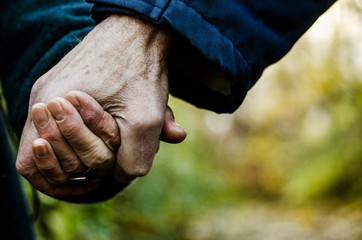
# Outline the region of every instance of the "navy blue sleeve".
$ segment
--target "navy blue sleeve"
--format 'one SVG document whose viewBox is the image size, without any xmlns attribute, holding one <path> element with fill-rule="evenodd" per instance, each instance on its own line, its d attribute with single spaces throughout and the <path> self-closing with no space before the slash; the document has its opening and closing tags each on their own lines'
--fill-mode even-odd
<svg viewBox="0 0 362 240">
<path fill-rule="evenodd" d="M 172 50 L 169 63 L 170 92 L 200 107 L 219 112 L 232 112 L 238 108 L 245 97 L 247 92 L 260 77 L 265 68 L 283 57 L 303 34 L 335 1 L 331 0 L 292 0 L 288 1 L 272 0 L 169 0 L 86 0 L 95 4 L 92 10 L 93 18 L 97 21 L 111 13 L 130 14 L 154 23 L 169 25 L 179 36 Z"/>
<path fill-rule="evenodd" d="M 13 129 L 19 138 L 26 120 L 31 87 L 38 78 L 56 64 L 73 48 L 77 45 L 80 41 L 95 25 L 93 20 L 89 16 L 91 5 L 82 0 L 2 0 L 0 3 L 0 47 L 1 51 L 0 60 L 0 77 L 9 112 L 9 118 Z M 110 174 L 102 178 L 97 189 L 81 196 L 61 198 L 69 202 L 84 203 L 103 201 L 111 198 L 124 189 L 129 184 L 117 182 Z M 7 146 L 0 146 L 0 161 L 1 165 L 6 163 L 1 154 L 6 154 L 2 148 Z"/>
<path fill-rule="evenodd" d="M 1 51 L 0 62 L 0 78 L 9 111 L 9 117 L 14 131 L 20 137 L 28 112 L 28 105 L 32 86 L 37 79 L 55 65 L 73 48 L 77 45 L 80 41 L 94 26 L 94 22 L 89 16 L 91 5 L 82 0 L 2 0 L 0 3 L 0 47 Z"/>
</svg>

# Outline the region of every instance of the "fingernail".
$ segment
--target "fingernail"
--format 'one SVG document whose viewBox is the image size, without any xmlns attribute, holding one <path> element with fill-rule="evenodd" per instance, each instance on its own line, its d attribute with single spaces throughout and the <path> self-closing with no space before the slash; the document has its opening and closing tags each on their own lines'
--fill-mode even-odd
<svg viewBox="0 0 362 240">
<path fill-rule="evenodd" d="M 68 97 L 66 97 L 69 102 L 71 102 L 71 103 L 79 112 L 81 109 L 81 104 L 78 98 L 74 95 L 70 95 L 72 94 L 68 95 L 66 96 Z"/>
<path fill-rule="evenodd" d="M 182 127 L 177 123 L 173 121 L 171 123 L 176 127 L 181 129 L 184 130 L 183 127 Z"/>
<path fill-rule="evenodd" d="M 33 108 L 32 113 L 33 120 L 39 125 L 42 127 L 45 127 L 47 124 L 49 120 L 48 114 L 44 108 L 40 107 L 35 107 L 37 108 Z"/>
<path fill-rule="evenodd" d="M 47 157 L 48 153 L 45 145 L 41 144 L 42 145 L 38 145 L 34 146 L 34 151 L 37 158 L 43 158 Z"/>
<path fill-rule="evenodd" d="M 52 101 L 48 103 L 48 107 L 50 111 L 56 120 L 63 120 L 65 116 L 63 107 L 61 103 L 57 101 Z"/>
<path fill-rule="evenodd" d="M 185 134 L 185 138 L 187 134 L 187 131 L 181 126 L 177 123 L 176 122 L 172 122 L 172 124 L 175 124 L 173 125 Z"/>
</svg>

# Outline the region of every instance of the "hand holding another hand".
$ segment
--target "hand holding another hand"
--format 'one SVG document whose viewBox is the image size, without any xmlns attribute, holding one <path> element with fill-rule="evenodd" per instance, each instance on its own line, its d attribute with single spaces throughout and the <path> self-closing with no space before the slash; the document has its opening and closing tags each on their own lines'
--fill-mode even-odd
<svg viewBox="0 0 362 240">
<path fill-rule="evenodd" d="M 160 137 L 168 142 L 180 142 L 187 136 L 182 128 L 174 124 L 172 112 L 167 106 L 168 90 L 167 67 L 167 56 L 171 42 L 167 30 L 130 17 L 111 16 L 95 28 L 80 44 L 64 57 L 61 61 L 34 84 L 30 100 L 31 107 L 21 140 L 17 161 L 17 170 L 38 189 L 46 194 L 59 197 L 64 196 L 80 195 L 97 187 L 96 183 L 81 185 L 66 185 L 70 174 L 79 173 L 90 167 L 100 175 L 112 170 L 114 178 L 121 182 L 128 182 L 137 177 L 146 175 L 151 168 L 154 156 L 158 150 Z"/>
<path fill-rule="evenodd" d="M 120 143 L 120 138 L 118 126 L 112 116 L 103 110 L 101 106 L 90 96 L 82 92 L 74 91 L 65 96 L 65 98 L 56 98 L 50 101 L 46 104 L 42 103 L 35 104 L 32 108 L 31 115 L 35 126 L 40 138 L 35 139 L 32 144 L 34 165 L 33 169 L 37 172 L 31 176 L 30 182 L 38 189 L 46 193 L 54 192 L 53 195 L 82 194 L 97 187 L 97 184 L 86 184 L 80 185 L 68 184 L 72 174 L 78 174 L 85 171 L 90 168 L 96 170 L 93 174 L 100 176 L 104 175 L 113 167 L 115 160 L 115 155 Z"/>
</svg>

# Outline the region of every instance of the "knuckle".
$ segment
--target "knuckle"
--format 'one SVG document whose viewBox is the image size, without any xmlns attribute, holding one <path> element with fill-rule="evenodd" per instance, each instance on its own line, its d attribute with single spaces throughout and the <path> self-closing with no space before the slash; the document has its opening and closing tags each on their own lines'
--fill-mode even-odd
<svg viewBox="0 0 362 240">
<path fill-rule="evenodd" d="M 48 130 L 50 131 L 42 132 L 40 136 L 45 139 L 53 145 L 57 146 L 57 144 L 59 144 L 61 140 L 61 136 L 60 133 L 53 128 L 51 129 Z"/>
<path fill-rule="evenodd" d="M 113 151 L 117 150 L 120 144 L 121 139 L 119 134 L 120 133 L 115 131 L 110 133 L 109 132 L 107 139 L 106 138 L 105 142 L 108 147 L 110 147 L 110 150 Z"/>
<path fill-rule="evenodd" d="M 104 109 L 90 108 L 86 103 L 86 107 L 82 109 L 81 113 L 83 120 L 83 121 L 92 131 L 97 132 L 102 132 L 104 127 L 105 127 L 103 123 L 109 118 L 111 118 L 111 117 L 107 115 L 105 111 L 102 110 Z"/>
<path fill-rule="evenodd" d="M 125 174 L 131 177 L 142 177 L 147 175 L 150 171 L 151 167 L 144 164 L 140 164 L 129 167 L 128 167 L 124 169 Z"/>
<path fill-rule="evenodd" d="M 38 166 L 39 171 L 44 175 L 49 183 L 50 184 L 56 186 L 62 185 L 66 183 L 67 181 L 67 175 L 58 173 L 57 169 L 55 164 L 46 164 L 48 165 L 44 165 Z"/>
<path fill-rule="evenodd" d="M 91 112 L 87 111 L 86 113 L 83 109 L 82 116 L 83 120 L 86 125 L 94 129 L 91 129 L 97 131 L 100 126 L 100 122 L 98 118 L 95 116 L 95 112 Z"/>
<path fill-rule="evenodd" d="M 164 119 L 160 116 L 156 115 L 157 116 L 147 117 L 143 117 L 135 118 L 132 122 L 131 124 L 133 129 L 137 131 L 141 131 L 153 129 L 158 129 L 162 128 L 163 120 Z"/>
<path fill-rule="evenodd" d="M 56 165 L 51 163 L 47 163 L 49 164 L 40 164 L 42 165 L 38 164 L 37 166 L 40 171 L 47 175 L 50 175 L 51 176 L 56 174 Z"/>
<path fill-rule="evenodd" d="M 62 134 L 65 138 L 69 140 L 73 140 L 79 138 L 79 126 L 70 122 L 63 122 L 65 123 L 63 127 L 63 125 L 57 125 L 61 127 L 60 128 Z"/>
<path fill-rule="evenodd" d="M 47 180 L 49 184 L 55 186 L 59 186 L 65 184 L 67 182 L 68 178 L 66 175 L 61 175 L 54 177 L 54 176 L 50 178 L 49 176 Z"/>
<path fill-rule="evenodd" d="M 145 124 L 147 125 L 145 126 L 152 127 L 162 127 L 163 120 L 162 116 L 157 115 L 155 116 L 154 116 L 148 119 Z"/>
<path fill-rule="evenodd" d="M 83 167 L 84 167 L 82 163 L 79 161 L 75 161 L 77 162 L 69 162 L 65 164 L 63 162 L 62 167 L 64 171 L 64 172 L 69 173 L 78 173 L 78 172 L 82 171 Z"/>
<path fill-rule="evenodd" d="M 28 172 L 26 168 L 22 163 L 21 160 L 18 159 L 16 162 L 15 166 L 18 173 L 23 176 L 26 177 L 28 174 Z"/>
<path fill-rule="evenodd" d="M 44 83 L 48 82 L 49 79 L 48 74 L 44 74 L 46 75 L 41 76 L 33 85 L 30 92 L 30 102 L 31 104 L 39 93 L 40 92 L 44 89 Z"/>
<path fill-rule="evenodd" d="M 89 159 L 91 159 L 92 160 L 88 161 L 88 165 L 90 168 L 102 170 L 105 169 L 110 169 L 112 166 L 114 162 L 114 155 L 109 151 L 107 151 L 103 153 L 89 154 Z"/>
<path fill-rule="evenodd" d="M 41 88 L 41 82 L 43 82 L 45 77 L 43 76 L 39 78 L 33 85 L 30 92 L 32 96 L 33 95 L 36 95 L 39 91 Z"/>
<path fill-rule="evenodd" d="M 133 168 L 131 169 L 126 169 L 125 171 L 126 175 L 130 176 L 131 177 L 141 177 L 146 176 L 149 172 L 150 169 L 144 168 Z"/>
</svg>

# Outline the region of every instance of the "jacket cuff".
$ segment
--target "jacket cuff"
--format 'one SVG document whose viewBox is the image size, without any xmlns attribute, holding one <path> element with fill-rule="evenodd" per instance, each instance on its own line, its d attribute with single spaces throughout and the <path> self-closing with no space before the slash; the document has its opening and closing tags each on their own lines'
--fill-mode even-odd
<svg viewBox="0 0 362 240">
<path fill-rule="evenodd" d="M 142 0 L 134 0 L 130 1 L 124 0 L 86 0 L 87 2 L 95 4 L 92 10 L 92 15 L 94 19 L 99 20 L 102 16 L 112 14 L 122 13 L 131 14 L 148 20 L 156 23 L 161 21 L 162 16 L 169 4 L 170 0 L 160 0 L 156 1 Z"/>
<path fill-rule="evenodd" d="M 94 16 L 100 15 L 105 12 L 130 14 L 158 24 L 168 24 L 180 37 L 176 39 L 169 58 L 169 71 L 170 93 L 187 101 L 199 107 L 219 112 L 233 112 L 239 107 L 251 87 L 260 77 L 265 68 L 281 59 L 291 48 L 294 44 L 324 11 L 333 4 L 334 0 L 317 1 L 313 0 L 281 2 L 277 0 L 273 1 L 243 1 L 231 0 L 226 2 L 219 0 L 131 0 L 87 0 L 95 4 L 93 11 Z M 221 83 L 223 91 L 219 91 L 206 79 L 196 72 L 204 67 L 217 72 L 213 82 Z M 190 67 L 190 62 L 197 67 L 195 72 Z"/>
</svg>

